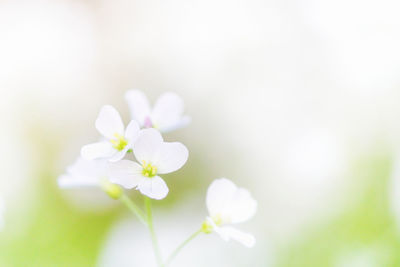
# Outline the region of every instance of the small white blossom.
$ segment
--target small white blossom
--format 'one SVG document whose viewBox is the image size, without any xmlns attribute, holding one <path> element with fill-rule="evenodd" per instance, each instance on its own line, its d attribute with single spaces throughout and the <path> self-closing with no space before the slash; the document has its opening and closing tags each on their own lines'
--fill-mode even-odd
<svg viewBox="0 0 400 267">
<path fill-rule="evenodd" d="M 62 188 L 89 187 L 99 186 L 102 180 L 107 178 L 107 160 L 88 160 L 78 157 L 75 162 L 71 165 L 67 167 L 66 173 L 61 175 L 58 179 L 58 185 Z"/>
<path fill-rule="evenodd" d="M 184 145 L 178 142 L 164 142 L 162 136 L 156 129 L 151 128 L 142 130 L 140 135 L 133 146 L 133 152 L 138 163 L 130 160 L 123 160 L 110 164 L 110 169 L 109 176 L 111 182 L 118 184 L 128 189 L 135 188 L 148 197 L 156 199 L 162 199 L 168 194 L 169 190 L 163 179 L 158 175 L 172 172 L 181 168 L 187 160 L 188 156 L 188 150 Z"/>
<path fill-rule="evenodd" d="M 214 231 L 227 241 L 231 239 L 238 241 L 248 247 L 252 247 L 255 243 L 255 237 L 249 234 L 244 233 L 229 225 L 243 222 L 248 220 L 253 217 L 257 209 L 257 203 L 246 189 L 237 187 L 233 182 L 225 178 L 221 178 L 214 181 L 209 187 L 207 192 L 206 203 L 208 209 L 209 215 L 203 225 L 203 232 L 208 233 Z"/>
<path fill-rule="evenodd" d="M 138 136 L 140 129 L 138 123 L 132 120 L 125 130 L 124 125 L 118 112 L 114 107 L 107 105 L 102 107 L 95 124 L 96 128 L 105 139 L 105 140 L 96 143 L 85 145 L 81 150 L 81 156 L 86 159 L 90 160 L 94 159 L 105 158 L 112 162 L 120 160 L 124 157 L 128 150 L 132 148 L 134 142 Z"/>
<path fill-rule="evenodd" d="M 141 127 L 148 128 L 156 128 L 162 132 L 168 132 L 186 126 L 190 121 L 190 116 L 183 116 L 184 106 L 184 102 L 177 94 L 170 92 L 162 94 L 157 100 L 152 110 L 148 100 L 144 93 L 138 90 L 130 90 L 126 93 L 125 97 L 128 103 L 132 119 L 136 120 L 140 125 Z"/>
<path fill-rule="evenodd" d="M 68 167 L 66 173 L 61 175 L 58 179 L 58 183 L 59 187 L 66 189 L 70 188 L 89 187 L 98 187 L 103 189 L 110 197 L 114 198 L 118 198 L 122 193 L 122 189 L 117 185 L 110 183 L 107 176 L 108 174 L 108 161 L 103 159 L 97 160 L 87 160 L 80 157 L 70 166 Z"/>
</svg>

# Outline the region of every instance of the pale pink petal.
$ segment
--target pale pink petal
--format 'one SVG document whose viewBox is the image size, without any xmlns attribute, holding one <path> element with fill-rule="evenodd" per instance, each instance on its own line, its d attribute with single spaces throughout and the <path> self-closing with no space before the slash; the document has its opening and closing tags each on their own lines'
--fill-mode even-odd
<svg viewBox="0 0 400 267">
<path fill-rule="evenodd" d="M 173 131 L 184 127 L 191 123 L 191 117 L 186 115 L 177 120 L 175 124 L 172 124 L 166 127 L 162 127 L 162 129 L 158 129 L 162 132 L 165 133 Z"/>
<path fill-rule="evenodd" d="M 176 94 L 171 92 L 168 92 L 161 95 L 156 102 L 153 109 L 151 116 L 154 127 L 158 128 L 159 130 L 163 132 L 167 130 L 171 130 L 177 127 L 180 123 L 182 116 L 184 108 L 184 103 L 181 97 Z"/>
<path fill-rule="evenodd" d="M 141 126 L 143 126 L 146 119 L 150 117 L 150 106 L 147 98 L 144 94 L 144 93 L 138 90 L 130 90 L 126 92 L 125 96 L 126 100 L 128 103 L 129 108 L 132 119 L 137 121 L 140 125 Z"/>
</svg>

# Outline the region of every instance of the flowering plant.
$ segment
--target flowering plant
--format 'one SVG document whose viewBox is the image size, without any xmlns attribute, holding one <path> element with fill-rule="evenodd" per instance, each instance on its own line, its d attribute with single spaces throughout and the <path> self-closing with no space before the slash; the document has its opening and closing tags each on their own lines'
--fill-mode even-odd
<svg viewBox="0 0 400 267">
<path fill-rule="evenodd" d="M 237 187 L 233 182 L 225 178 L 216 179 L 208 188 L 206 199 L 206 203 L 209 214 L 196 232 L 175 249 L 168 258 L 164 259 L 161 255 L 156 234 L 154 230 L 151 203 L 151 199 L 161 200 L 166 197 L 169 192 L 168 186 L 160 175 L 179 170 L 186 163 L 189 154 L 186 146 L 178 142 L 165 142 L 160 132 L 167 132 L 187 125 L 190 121 L 189 117 L 183 115 L 183 101 L 179 96 L 173 93 L 166 93 L 160 96 L 152 110 L 147 99 L 141 91 L 131 90 L 126 93 L 132 119 L 125 128 L 118 111 L 110 105 L 103 106 L 95 123 L 96 128 L 103 137 L 101 141 L 82 147 L 80 156 L 73 165 L 68 167 L 66 173 L 60 176 L 58 180 L 59 186 L 63 188 L 94 186 L 101 189 L 114 199 L 118 199 L 127 206 L 150 231 L 155 255 L 159 267 L 165 267 L 170 265 L 172 261 L 184 247 L 199 234 L 209 234 L 214 232 L 226 241 L 233 239 L 248 247 L 252 247 L 255 243 L 255 239 L 251 234 L 243 233 L 230 225 L 249 220 L 256 213 L 257 203 L 246 189 Z M 145 212 L 124 193 L 124 189 L 135 189 L 145 196 Z M 126 159 L 126 155 L 132 153 L 137 161 Z"/>
</svg>

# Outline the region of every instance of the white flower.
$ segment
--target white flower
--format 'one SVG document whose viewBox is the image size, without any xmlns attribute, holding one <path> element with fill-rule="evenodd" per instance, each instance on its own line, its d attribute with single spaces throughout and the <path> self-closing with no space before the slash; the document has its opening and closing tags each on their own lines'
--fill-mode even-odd
<svg viewBox="0 0 400 267">
<path fill-rule="evenodd" d="M 67 167 L 66 173 L 61 175 L 58 179 L 58 185 L 62 188 L 89 187 L 100 186 L 102 180 L 107 178 L 107 160 L 88 160 L 78 157 L 75 162 L 71 165 Z"/>
<path fill-rule="evenodd" d="M 106 140 L 83 146 L 80 153 L 82 157 L 89 160 L 103 158 L 107 158 L 109 161 L 114 162 L 122 159 L 130 148 L 131 149 L 134 142 L 138 136 L 140 129 L 136 121 L 131 121 L 125 131 L 122 120 L 117 110 L 113 106 L 107 105 L 102 107 L 95 124 L 96 128 L 105 138 Z"/>
<path fill-rule="evenodd" d="M 141 127 L 148 128 L 156 128 L 162 132 L 168 132 L 186 126 L 190 121 L 190 116 L 183 116 L 184 104 L 182 99 L 176 93 L 169 92 L 162 94 L 157 100 L 153 108 L 151 108 L 148 100 L 144 93 L 138 90 L 128 90 L 125 96 L 128 103 L 132 119 L 136 120 L 140 125 Z"/>
<path fill-rule="evenodd" d="M 122 160 L 118 162 L 110 164 L 110 169 L 109 176 L 111 182 L 121 185 L 128 189 L 135 188 L 148 197 L 156 199 L 163 199 L 168 193 L 169 189 L 162 178 L 157 174 L 166 174 L 180 169 L 185 163 L 188 157 L 188 150 L 183 144 L 176 142 L 164 142 L 162 136 L 156 129 L 151 128 L 142 130 L 140 135 L 133 146 L 133 152 L 136 158 L 139 163 L 129 160 Z"/>
<path fill-rule="evenodd" d="M 122 189 L 117 185 L 111 184 L 108 180 L 107 176 L 108 172 L 108 164 L 107 160 L 87 160 L 79 157 L 71 166 L 67 167 L 67 172 L 61 175 L 58 179 L 58 184 L 61 188 L 68 189 L 66 188 L 89 187 L 98 187 L 103 189 L 110 197 L 114 198 L 118 198 L 122 193 Z"/>
<path fill-rule="evenodd" d="M 203 225 L 203 232 L 208 233 L 214 231 L 227 241 L 233 239 L 238 241 L 248 247 L 252 247 L 255 243 L 255 238 L 251 235 L 240 231 L 228 225 L 246 221 L 251 218 L 255 214 L 257 207 L 257 203 L 250 194 L 249 191 L 243 188 L 239 188 L 231 181 L 225 178 L 221 178 L 214 181 L 209 187 L 207 193 L 206 204 L 208 209 L 209 215 Z"/>
</svg>

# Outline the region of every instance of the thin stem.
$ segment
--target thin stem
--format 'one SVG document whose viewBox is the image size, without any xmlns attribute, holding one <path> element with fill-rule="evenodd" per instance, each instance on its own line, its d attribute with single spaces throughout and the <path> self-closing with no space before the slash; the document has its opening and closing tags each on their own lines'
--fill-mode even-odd
<svg viewBox="0 0 400 267">
<path fill-rule="evenodd" d="M 161 254 L 159 248 L 157 239 L 153 225 L 152 209 L 151 204 L 151 199 L 147 197 L 145 199 L 145 204 L 147 212 L 147 222 L 151 236 L 153 247 L 154 251 L 158 266 L 161 267 L 163 267 Z"/>
<path fill-rule="evenodd" d="M 203 232 L 202 229 L 200 229 L 194 233 L 182 243 L 174 250 L 168 258 L 163 266 L 163 267 L 167 267 L 173 260 L 184 247 L 191 241 L 201 233 Z"/>
<path fill-rule="evenodd" d="M 145 214 L 143 212 L 128 196 L 124 195 L 123 194 L 120 198 L 121 202 L 125 204 L 128 208 L 130 210 L 136 215 L 143 224 L 147 226 L 147 222 L 145 218 Z"/>
</svg>

